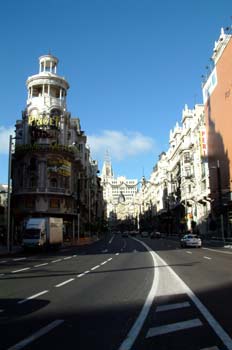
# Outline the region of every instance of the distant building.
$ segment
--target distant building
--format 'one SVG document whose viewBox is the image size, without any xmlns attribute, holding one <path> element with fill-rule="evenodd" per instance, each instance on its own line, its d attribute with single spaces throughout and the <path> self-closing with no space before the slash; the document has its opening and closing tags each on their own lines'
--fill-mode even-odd
<svg viewBox="0 0 232 350">
<path fill-rule="evenodd" d="M 136 217 L 135 200 L 136 195 L 138 192 L 138 179 L 128 179 L 124 176 L 120 176 L 116 178 L 114 176 L 112 167 L 111 162 L 108 155 L 107 155 L 104 162 L 102 170 L 101 178 L 103 189 L 103 197 L 106 203 L 106 218 L 116 218 L 119 220 L 124 220 L 130 217 Z"/>
</svg>

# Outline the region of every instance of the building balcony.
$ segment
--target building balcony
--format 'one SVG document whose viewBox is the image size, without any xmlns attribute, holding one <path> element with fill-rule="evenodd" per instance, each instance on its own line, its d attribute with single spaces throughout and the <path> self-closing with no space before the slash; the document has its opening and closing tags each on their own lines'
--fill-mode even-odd
<svg viewBox="0 0 232 350">
<path fill-rule="evenodd" d="M 16 145 L 15 151 L 14 154 L 15 157 L 19 157 L 29 153 L 29 152 L 34 153 L 51 153 L 68 154 L 68 155 L 73 157 L 76 152 L 75 151 L 75 147 L 73 146 L 68 146 L 56 144 L 55 145 L 43 144 L 25 144 L 23 145 Z"/>
<path fill-rule="evenodd" d="M 72 194 L 70 190 L 70 189 L 65 188 L 47 187 L 27 187 L 25 188 L 15 189 L 13 193 L 11 194 L 15 195 L 19 195 L 34 194 L 38 194 L 42 195 L 47 194 L 59 194 L 67 196 L 69 196 Z"/>
<path fill-rule="evenodd" d="M 34 108 L 35 106 L 39 108 L 44 107 L 44 105 L 50 108 L 51 106 L 54 107 L 66 107 L 66 98 L 64 97 L 59 98 L 50 96 L 44 96 L 40 95 L 42 96 L 33 96 L 27 99 L 27 105 L 29 108 L 31 104 Z"/>
</svg>

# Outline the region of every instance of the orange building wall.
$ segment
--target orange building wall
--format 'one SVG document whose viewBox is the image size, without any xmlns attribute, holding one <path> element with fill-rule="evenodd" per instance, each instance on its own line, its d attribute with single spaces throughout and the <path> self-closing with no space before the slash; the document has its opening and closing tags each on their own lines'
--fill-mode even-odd
<svg viewBox="0 0 232 350">
<path fill-rule="evenodd" d="M 208 100 L 205 106 L 208 140 L 208 152 L 210 172 L 210 180 L 213 191 L 217 189 L 217 177 L 216 170 L 211 168 L 217 164 L 218 159 L 220 162 L 222 192 L 231 189 L 232 164 L 231 159 L 232 161 L 232 39 L 230 39 L 216 65 L 217 77 L 217 85 Z"/>
</svg>

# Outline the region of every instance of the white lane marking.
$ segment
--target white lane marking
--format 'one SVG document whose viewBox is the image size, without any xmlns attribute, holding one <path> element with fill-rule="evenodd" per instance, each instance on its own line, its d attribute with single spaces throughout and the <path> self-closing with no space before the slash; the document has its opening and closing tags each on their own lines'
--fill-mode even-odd
<svg viewBox="0 0 232 350">
<path fill-rule="evenodd" d="M 191 254 L 193 253 L 189 251 L 185 251 L 187 252 L 186 253 Z"/>
<path fill-rule="evenodd" d="M 22 258 L 17 258 L 13 259 L 13 261 L 17 261 L 26 260 L 28 258 L 24 257 L 20 257 Z"/>
<path fill-rule="evenodd" d="M 62 260 L 67 260 L 72 258 L 70 255 L 69 257 L 66 257 Z"/>
<path fill-rule="evenodd" d="M 9 350 L 19 350 L 23 348 L 37 339 L 42 336 L 46 334 L 64 322 L 64 320 L 56 320 L 42 328 L 41 329 L 30 336 L 21 341 L 8 349 Z"/>
<path fill-rule="evenodd" d="M 77 257 L 76 253 L 75 255 L 72 255 L 72 257 Z"/>
<path fill-rule="evenodd" d="M 82 277 L 86 274 L 82 273 L 76 276 L 79 278 Z"/>
<path fill-rule="evenodd" d="M 50 263 L 54 263 L 59 262 L 62 260 L 60 259 L 56 259 L 58 260 L 54 260 Z"/>
<path fill-rule="evenodd" d="M 213 259 L 207 256 L 202 257 L 209 260 L 210 260 Z"/>
<path fill-rule="evenodd" d="M 92 268 L 90 269 L 93 270 L 94 270 L 100 267 L 100 265 L 97 265 Z"/>
<path fill-rule="evenodd" d="M 43 263 L 41 264 L 33 266 L 35 267 L 35 268 L 43 266 L 48 265 L 48 263 Z"/>
<path fill-rule="evenodd" d="M 108 249 L 103 250 L 100 252 L 104 253 L 107 253 L 108 251 Z"/>
<path fill-rule="evenodd" d="M 100 264 L 101 265 L 103 265 L 107 263 L 107 261 L 105 261 Z"/>
<path fill-rule="evenodd" d="M 157 327 L 150 328 L 146 336 L 146 338 L 148 338 L 152 337 L 169 333 L 178 331 L 192 328 L 201 326 L 203 325 L 201 321 L 198 319 L 193 319 L 191 320 L 185 321 L 161 326 Z"/>
<path fill-rule="evenodd" d="M 27 298 L 17 302 L 19 303 L 17 304 L 22 304 L 28 301 L 29 300 L 34 299 L 39 296 L 40 296 L 49 292 L 50 291 L 47 290 L 43 291 L 34 295 L 31 296 Z"/>
<path fill-rule="evenodd" d="M 146 319 L 152 305 L 154 299 L 156 295 L 159 282 L 159 271 L 155 253 L 152 250 L 148 245 L 141 241 L 135 238 L 132 238 L 143 245 L 148 251 L 151 255 L 152 256 L 154 269 L 153 280 L 152 285 L 145 302 L 141 311 L 138 317 L 127 335 L 126 339 L 123 341 L 118 350 L 130 350 L 138 335 Z"/>
<path fill-rule="evenodd" d="M 29 268 L 25 268 L 17 270 L 11 271 L 11 273 L 16 273 L 24 271 L 31 269 L 28 267 Z"/>
<path fill-rule="evenodd" d="M 223 251 L 210 248 L 203 247 L 202 249 L 203 249 L 215 252 L 220 253 L 232 255 L 232 252 Z"/>
<path fill-rule="evenodd" d="M 73 281 L 75 279 L 73 278 L 70 279 L 65 281 L 59 284 L 55 285 L 55 287 L 60 287 L 64 285 Z"/>
<path fill-rule="evenodd" d="M 106 260 L 108 261 L 108 262 L 112 260 L 112 258 L 110 258 Z"/>
<path fill-rule="evenodd" d="M 232 350 L 232 340 L 228 334 L 216 320 L 209 311 L 202 303 L 199 299 L 194 293 L 166 262 L 156 253 L 154 251 L 153 253 L 160 264 L 166 267 L 166 268 L 179 283 L 182 287 L 184 291 L 189 297 L 207 321 L 224 344 L 227 348 L 228 350 Z"/>
<path fill-rule="evenodd" d="M 117 253 L 115 255 L 117 256 L 121 253 Z"/>
<path fill-rule="evenodd" d="M 87 274 L 91 271 L 89 270 L 88 270 L 83 273 L 86 274 Z"/>
<path fill-rule="evenodd" d="M 115 235 L 113 235 L 108 243 L 111 244 L 113 240 L 115 237 Z"/>
<path fill-rule="evenodd" d="M 0 264 L 7 263 L 7 261 L 0 261 Z"/>
<path fill-rule="evenodd" d="M 188 302 L 181 302 L 183 303 L 179 303 L 171 304 L 161 305 L 156 308 L 156 312 L 160 312 L 172 310 L 188 307 L 190 307 L 190 303 Z"/>
</svg>

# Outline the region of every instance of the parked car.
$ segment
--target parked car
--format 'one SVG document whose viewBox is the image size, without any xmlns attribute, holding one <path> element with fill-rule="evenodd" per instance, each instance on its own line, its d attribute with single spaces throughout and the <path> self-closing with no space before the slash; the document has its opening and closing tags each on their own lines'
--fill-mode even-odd
<svg viewBox="0 0 232 350">
<path fill-rule="evenodd" d="M 150 233 L 150 238 L 154 239 L 153 238 L 159 239 L 160 237 L 161 239 L 161 233 L 158 231 L 154 231 Z"/>
<path fill-rule="evenodd" d="M 145 237 L 143 238 L 148 237 L 149 237 L 149 235 L 147 231 L 142 231 L 141 233 L 141 237 Z"/>
<path fill-rule="evenodd" d="M 187 247 L 196 247 L 200 248 L 202 245 L 202 241 L 200 237 L 196 235 L 192 234 L 187 234 L 183 236 L 180 241 L 180 244 L 182 248 Z"/>
<path fill-rule="evenodd" d="M 122 233 L 122 237 L 128 237 L 128 231 L 123 231 Z"/>
</svg>

